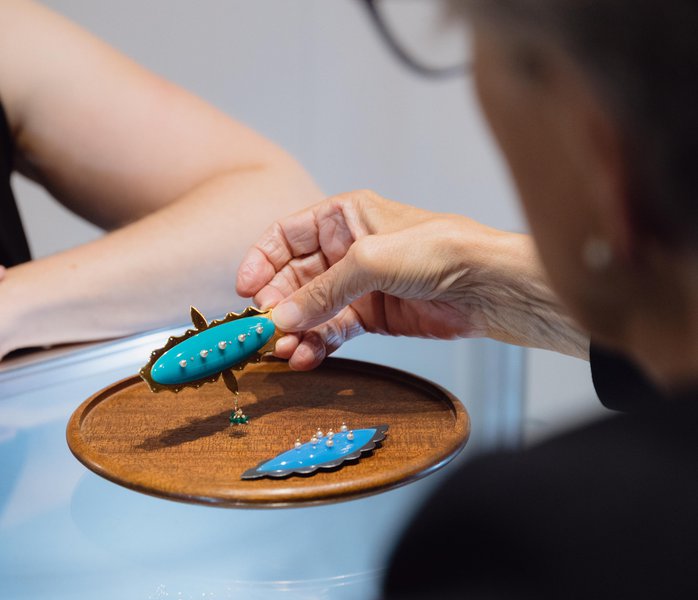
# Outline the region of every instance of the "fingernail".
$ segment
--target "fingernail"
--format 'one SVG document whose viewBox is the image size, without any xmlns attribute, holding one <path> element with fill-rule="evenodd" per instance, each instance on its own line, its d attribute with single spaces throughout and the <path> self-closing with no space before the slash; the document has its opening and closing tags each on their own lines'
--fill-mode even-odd
<svg viewBox="0 0 698 600">
<path fill-rule="evenodd" d="M 275 324 L 283 331 L 293 331 L 302 321 L 302 315 L 300 307 L 293 302 L 285 302 L 274 308 L 272 312 L 272 318 Z"/>
</svg>

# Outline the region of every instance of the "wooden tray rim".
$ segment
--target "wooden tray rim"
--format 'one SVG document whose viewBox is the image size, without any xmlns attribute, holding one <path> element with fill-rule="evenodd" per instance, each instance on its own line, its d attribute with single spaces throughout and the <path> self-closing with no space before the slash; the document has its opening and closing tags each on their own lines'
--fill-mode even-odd
<svg viewBox="0 0 698 600">
<path fill-rule="evenodd" d="M 415 385 L 423 392 L 442 401 L 447 401 L 454 416 L 455 428 L 464 432 L 451 445 L 447 446 L 430 467 L 405 474 L 398 480 L 386 479 L 383 485 L 377 485 L 355 492 L 324 496 L 316 499 L 271 500 L 259 502 L 223 497 L 202 496 L 149 487 L 115 475 L 100 462 L 101 453 L 93 449 L 82 437 L 82 424 L 93 408 L 109 397 L 133 385 L 144 382 L 140 375 L 129 375 L 97 391 L 81 403 L 73 412 L 66 426 L 66 438 L 68 446 L 75 458 L 87 468 L 105 479 L 128 489 L 157 498 L 184 503 L 230 508 L 247 508 L 251 509 L 304 507 L 341 502 L 362 498 L 398 488 L 423 478 L 442 468 L 454 459 L 466 445 L 470 435 L 471 425 L 468 413 L 461 401 L 444 387 L 424 377 L 394 367 L 371 362 L 339 357 L 327 357 L 317 369 L 329 368 L 350 371 L 357 371 L 363 374 L 374 374 L 399 382 L 409 381 L 410 385 Z M 287 362 L 273 357 L 265 358 L 261 362 Z"/>
</svg>

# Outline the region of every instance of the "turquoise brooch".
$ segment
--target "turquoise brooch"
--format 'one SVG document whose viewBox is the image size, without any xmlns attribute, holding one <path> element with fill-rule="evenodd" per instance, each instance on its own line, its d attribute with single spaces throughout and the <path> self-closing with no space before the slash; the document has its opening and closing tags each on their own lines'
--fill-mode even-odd
<svg viewBox="0 0 698 600">
<path fill-rule="evenodd" d="M 347 461 L 360 459 L 361 455 L 370 451 L 379 446 L 381 441 L 385 439 L 388 425 L 380 425 L 373 427 L 354 430 L 349 430 L 346 424 L 342 424 L 340 430 L 336 433 L 330 430 L 325 434 L 320 430 L 313 434 L 309 442 L 303 443 L 298 438 L 292 449 L 285 451 L 273 458 L 262 462 L 257 466 L 244 472 L 240 478 L 245 479 L 255 479 L 263 477 L 279 478 L 296 474 L 307 475 L 322 469 L 330 469 L 338 467 Z"/>
<path fill-rule="evenodd" d="M 186 387 L 198 388 L 207 383 L 215 383 L 221 375 L 225 385 L 235 396 L 235 404 L 229 420 L 231 424 L 245 424 L 248 420 L 238 405 L 238 383 L 233 371 L 243 369 L 249 362 L 258 362 L 264 353 L 272 350 L 278 336 L 269 310 L 265 312 L 252 307 L 246 308 L 241 314 L 229 313 L 222 319 L 209 322 L 193 305 L 190 310 L 191 319 L 195 329 L 188 329 L 182 336 L 170 337 L 164 346 L 152 352 L 148 363 L 140 370 L 140 374 L 154 393 L 164 390 L 177 392 Z"/>
</svg>

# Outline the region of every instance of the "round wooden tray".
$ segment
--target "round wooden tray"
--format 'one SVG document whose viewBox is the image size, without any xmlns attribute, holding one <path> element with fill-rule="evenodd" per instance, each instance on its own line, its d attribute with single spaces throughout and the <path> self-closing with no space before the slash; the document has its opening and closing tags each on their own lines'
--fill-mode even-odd
<svg viewBox="0 0 698 600">
<path fill-rule="evenodd" d="M 140 492 L 177 501 L 233 507 L 281 507 L 339 501 L 384 491 L 423 477 L 449 462 L 465 445 L 470 429 L 468 414 L 459 400 L 440 386 L 405 372 L 374 364 L 331 357 L 313 372 L 293 372 L 284 361 L 269 359 L 250 365 L 237 375 L 240 387 L 239 403 L 249 418 L 247 425 L 231 426 L 228 420 L 234 398 L 221 381 L 177 393 L 153 393 L 139 376 L 128 377 L 100 391 L 81 404 L 71 417 L 67 426 L 67 442 L 74 455 L 89 469 L 111 481 Z M 241 480 L 242 472 L 292 447 L 297 437 L 306 442 L 317 428 L 338 430 L 343 421 L 352 429 L 388 424 L 387 438 L 369 454 L 333 470 L 321 470 L 312 475 L 272 479 Z"/>
</svg>

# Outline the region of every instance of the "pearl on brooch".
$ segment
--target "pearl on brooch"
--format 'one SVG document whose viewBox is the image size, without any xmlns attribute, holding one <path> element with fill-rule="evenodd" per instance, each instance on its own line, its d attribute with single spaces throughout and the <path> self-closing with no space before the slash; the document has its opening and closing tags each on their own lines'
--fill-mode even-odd
<svg viewBox="0 0 698 600">
<path fill-rule="evenodd" d="M 200 352 L 200 353 L 201 358 L 206 358 L 208 354 L 208 350 L 204 349 L 203 348 Z"/>
<path fill-rule="evenodd" d="M 227 346 L 227 342 L 224 340 L 223 340 L 218 343 L 218 348 L 221 350 L 225 350 Z"/>
<path fill-rule="evenodd" d="M 238 336 L 237 338 L 240 343 L 243 343 L 246 339 L 247 335 L 243 333 L 239 335 Z"/>
<path fill-rule="evenodd" d="M 354 439 L 354 435 L 353 431 L 349 431 L 346 436 L 347 440 L 351 441 Z"/>
<path fill-rule="evenodd" d="M 298 448 L 302 445 L 300 440 L 301 439 L 297 438 L 294 444 L 295 449 L 296 448 Z"/>
<path fill-rule="evenodd" d="M 348 428 L 345 422 L 343 422 L 340 428 L 341 433 L 342 432 L 346 432 L 348 429 Z"/>
<path fill-rule="evenodd" d="M 325 445 L 328 447 L 332 447 L 334 444 L 334 442 L 332 438 L 330 437 L 326 440 Z"/>
<path fill-rule="evenodd" d="M 180 367 L 185 368 L 187 365 L 188 364 L 186 359 L 183 359 L 179 361 L 179 363 Z"/>
<path fill-rule="evenodd" d="M 316 432 L 316 436 L 318 439 L 323 437 L 323 433 L 321 429 L 319 427 Z"/>
<path fill-rule="evenodd" d="M 256 326 L 255 330 L 257 334 L 261 335 L 264 331 L 264 326 L 260 323 Z"/>
</svg>

